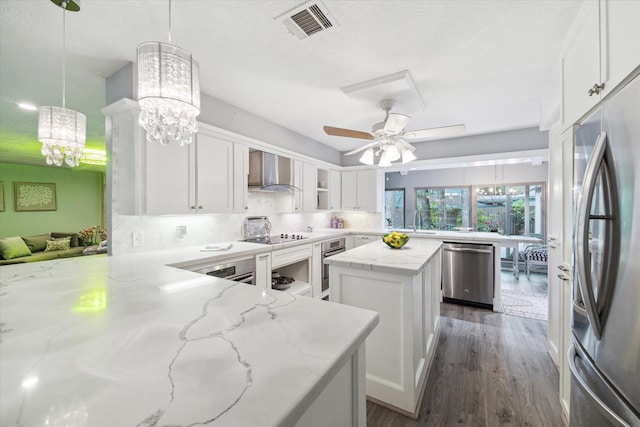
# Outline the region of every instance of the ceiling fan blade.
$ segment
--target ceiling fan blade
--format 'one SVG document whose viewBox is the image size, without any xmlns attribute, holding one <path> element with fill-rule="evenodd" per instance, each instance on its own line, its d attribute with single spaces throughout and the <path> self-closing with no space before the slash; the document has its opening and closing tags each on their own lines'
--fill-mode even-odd
<svg viewBox="0 0 640 427">
<path fill-rule="evenodd" d="M 374 146 L 376 143 L 377 142 L 372 142 L 354 150 L 348 152 L 343 155 L 350 155 L 355 154 L 359 152 L 363 151 L 369 148 Z"/>
<path fill-rule="evenodd" d="M 385 132 L 395 134 L 401 132 L 408 123 L 412 117 L 406 115 L 395 113 L 390 113 L 385 123 L 384 130 Z"/>
<path fill-rule="evenodd" d="M 339 136 L 353 138 L 369 140 L 374 140 L 374 136 L 366 132 L 348 129 L 332 127 L 328 126 L 324 126 L 323 128 L 326 134 L 333 136 Z"/>
<path fill-rule="evenodd" d="M 434 128 L 405 132 L 403 135 L 403 137 L 411 139 L 417 139 L 438 137 L 451 136 L 459 134 L 464 132 L 467 126 L 460 124 L 456 125 Z"/>
</svg>

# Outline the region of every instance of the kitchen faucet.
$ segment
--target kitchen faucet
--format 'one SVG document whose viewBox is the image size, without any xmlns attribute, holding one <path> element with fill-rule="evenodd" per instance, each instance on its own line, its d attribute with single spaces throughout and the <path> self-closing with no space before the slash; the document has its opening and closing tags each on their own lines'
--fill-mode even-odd
<svg viewBox="0 0 640 427">
<path fill-rule="evenodd" d="M 416 223 L 416 218 L 419 217 L 419 225 L 421 229 L 422 227 L 423 220 L 422 213 L 418 210 L 416 209 L 414 213 L 413 224 L 413 230 L 415 233 L 416 229 L 416 227 L 417 221 Z"/>
</svg>

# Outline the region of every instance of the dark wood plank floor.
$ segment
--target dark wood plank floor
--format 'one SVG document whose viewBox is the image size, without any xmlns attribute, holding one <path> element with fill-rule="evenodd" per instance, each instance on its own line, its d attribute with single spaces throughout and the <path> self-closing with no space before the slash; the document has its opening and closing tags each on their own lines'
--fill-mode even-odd
<svg viewBox="0 0 640 427">
<path fill-rule="evenodd" d="M 443 303 L 441 307 L 441 331 L 435 358 L 427 383 L 426 390 L 418 420 L 410 419 L 373 403 L 367 401 L 367 421 L 369 427 L 388 426 L 450 426 L 457 425 L 480 426 L 563 426 L 558 387 L 558 372 L 546 350 L 546 322 L 498 313 L 483 309 Z"/>
</svg>

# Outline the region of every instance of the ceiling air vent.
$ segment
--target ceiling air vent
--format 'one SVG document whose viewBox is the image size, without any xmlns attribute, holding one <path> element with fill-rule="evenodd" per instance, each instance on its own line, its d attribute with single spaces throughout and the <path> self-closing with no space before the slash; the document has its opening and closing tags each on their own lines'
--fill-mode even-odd
<svg viewBox="0 0 640 427">
<path fill-rule="evenodd" d="M 330 29 L 336 25 L 336 21 L 331 15 L 323 4 L 317 1 L 310 1 L 275 18 L 282 21 L 291 34 L 295 35 L 300 39 L 308 38 L 312 35 L 325 30 Z"/>
</svg>

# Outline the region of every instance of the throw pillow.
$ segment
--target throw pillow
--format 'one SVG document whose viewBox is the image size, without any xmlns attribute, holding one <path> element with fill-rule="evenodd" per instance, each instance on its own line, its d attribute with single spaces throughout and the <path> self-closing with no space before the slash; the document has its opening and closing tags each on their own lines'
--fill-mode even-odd
<svg viewBox="0 0 640 427">
<path fill-rule="evenodd" d="M 70 241 L 71 237 L 66 237 L 64 238 L 56 239 L 52 240 L 48 240 L 46 245 L 45 252 L 52 251 L 66 250 L 70 249 Z"/>
<path fill-rule="evenodd" d="M 46 248 L 46 244 L 47 240 L 51 239 L 51 234 L 41 234 L 38 235 L 23 237 L 22 238 L 32 253 L 42 251 Z"/>
<path fill-rule="evenodd" d="M 11 237 L 0 239 L 0 254 L 3 258 L 7 260 L 31 255 L 31 252 L 26 244 L 22 238 L 18 236 Z"/>
<path fill-rule="evenodd" d="M 77 233 L 67 232 L 52 232 L 51 235 L 52 238 L 60 238 L 70 236 L 71 238 L 70 243 L 70 247 L 78 247 L 79 245 L 79 237 Z"/>
</svg>

